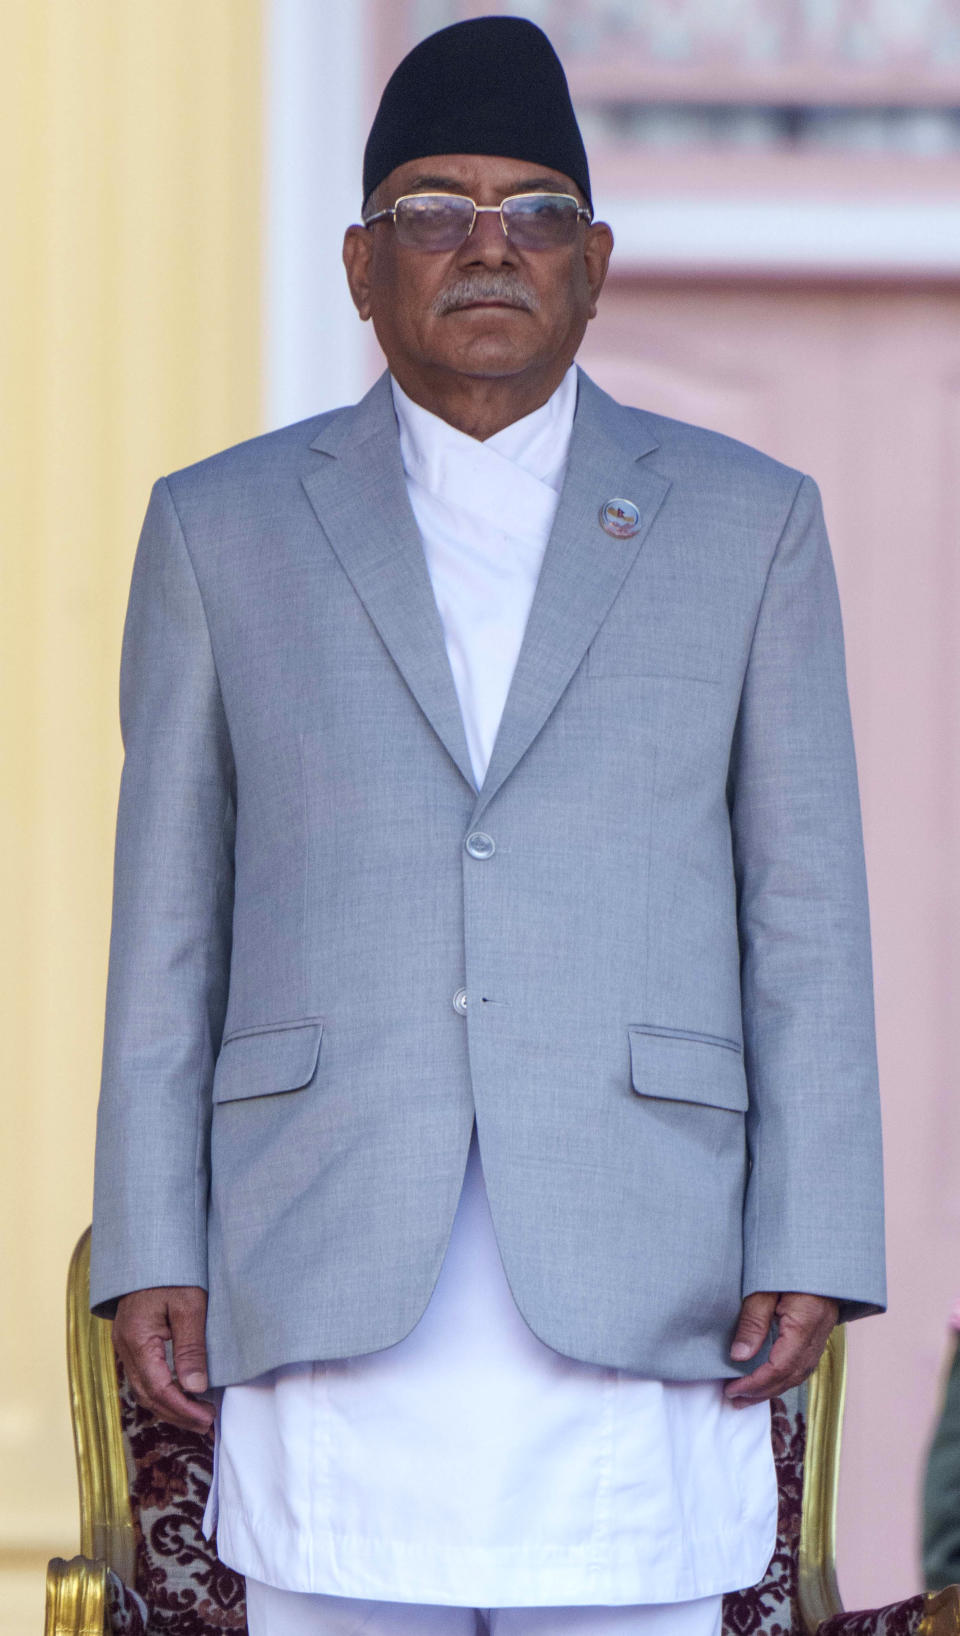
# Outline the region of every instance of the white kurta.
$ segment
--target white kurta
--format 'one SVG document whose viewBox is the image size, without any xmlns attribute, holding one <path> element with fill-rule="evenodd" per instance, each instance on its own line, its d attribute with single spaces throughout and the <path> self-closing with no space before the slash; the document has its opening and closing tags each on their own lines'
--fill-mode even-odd
<svg viewBox="0 0 960 1636">
<path fill-rule="evenodd" d="M 212 1526 L 219 1500 L 218 1549 L 223 1560 L 256 1580 L 287 1589 L 366 1599 L 488 1607 L 686 1602 L 756 1582 L 764 1571 L 775 1543 L 777 1498 L 766 1403 L 734 1411 L 717 1382 L 662 1383 L 563 1357 L 534 1337 L 515 1306 L 500 1262 L 474 1130 L 459 1204 L 441 1273 L 425 1313 L 408 1337 L 389 1349 L 356 1358 L 289 1366 L 224 1392 L 218 1429 L 217 1476 L 206 1523 Z M 574 368 L 540 409 L 480 444 L 411 402 L 394 383 L 403 462 L 445 636 L 478 788 L 484 776 L 520 647 L 563 477 L 576 397 Z"/>
</svg>

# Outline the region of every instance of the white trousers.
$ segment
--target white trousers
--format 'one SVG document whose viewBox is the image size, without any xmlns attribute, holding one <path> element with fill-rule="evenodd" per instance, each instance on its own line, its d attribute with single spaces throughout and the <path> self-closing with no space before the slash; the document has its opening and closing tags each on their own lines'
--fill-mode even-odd
<svg viewBox="0 0 960 1636">
<path fill-rule="evenodd" d="M 713 1596 L 681 1603 L 611 1606 L 475 1608 L 373 1601 L 276 1589 L 249 1577 L 246 1581 L 249 1636 L 361 1636 L 488 1636 L 631 1636 L 722 1636 L 722 1596 Z"/>
</svg>

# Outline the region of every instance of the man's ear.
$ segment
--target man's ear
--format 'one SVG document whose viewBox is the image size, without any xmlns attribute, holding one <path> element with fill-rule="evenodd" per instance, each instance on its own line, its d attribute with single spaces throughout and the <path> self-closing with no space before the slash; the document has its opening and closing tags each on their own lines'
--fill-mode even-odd
<svg viewBox="0 0 960 1636">
<path fill-rule="evenodd" d="M 347 229 L 344 239 L 342 255 L 351 295 L 361 320 L 366 321 L 370 319 L 370 266 L 373 247 L 373 235 L 369 230 L 358 224 L 353 224 Z"/>
<path fill-rule="evenodd" d="M 608 223 L 597 221 L 589 224 L 586 230 L 584 248 L 584 259 L 591 300 L 589 317 L 593 318 L 596 314 L 598 299 L 604 283 L 613 246 L 613 235 Z"/>
</svg>

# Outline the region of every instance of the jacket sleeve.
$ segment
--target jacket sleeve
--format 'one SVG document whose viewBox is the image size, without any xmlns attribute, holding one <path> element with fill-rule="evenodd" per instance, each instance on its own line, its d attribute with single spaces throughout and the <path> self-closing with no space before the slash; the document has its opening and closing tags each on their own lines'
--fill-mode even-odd
<svg viewBox="0 0 960 1636">
<path fill-rule="evenodd" d="M 98 1117 L 91 1266 L 91 1305 L 100 1316 L 112 1316 L 119 1296 L 134 1289 L 173 1284 L 206 1285 L 206 1223 L 211 1084 L 225 1009 L 230 957 L 235 799 L 231 747 L 200 590 L 168 485 L 163 479 L 154 486 L 137 551 L 123 639 L 119 709 L 125 754 L 119 801 L 102 1080 Z"/>
<path fill-rule="evenodd" d="M 738 904 L 745 1062 L 750 1095 L 747 1129 L 750 1166 L 744 1217 L 744 1295 L 760 1290 L 809 1292 L 838 1298 L 843 1320 L 882 1309 L 885 1302 L 880 1125 L 866 877 L 838 595 L 818 491 L 810 478 L 802 479 L 772 560 L 754 631 L 732 750 L 729 795 Z"/>
</svg>

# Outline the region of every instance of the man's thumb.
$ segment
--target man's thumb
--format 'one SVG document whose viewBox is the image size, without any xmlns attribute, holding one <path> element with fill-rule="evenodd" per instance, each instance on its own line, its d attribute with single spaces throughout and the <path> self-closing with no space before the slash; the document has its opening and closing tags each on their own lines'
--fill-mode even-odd
<svg viewBox="0 0 960 1636">
<path fill-rule="evenodd" d="M 755 1292 L 745 1298 L 742 1304 L 736 1331 L 731 1348 L 731 1358 L 738 1362 L 745 1361 L 755 1356 L 767 1337 L 779 1298 L 779 1293 L 769 1292 Z"/>
<path fill-rule="evenodd" d="M 177 1377 L 184 1390 L 195 1393 L 206 1390 L 208 1383 L 205 1336 L 206 1301 L 193 1299 L 171 1308 L 170 1317 L 174 1362 Z"/>
</svg>

